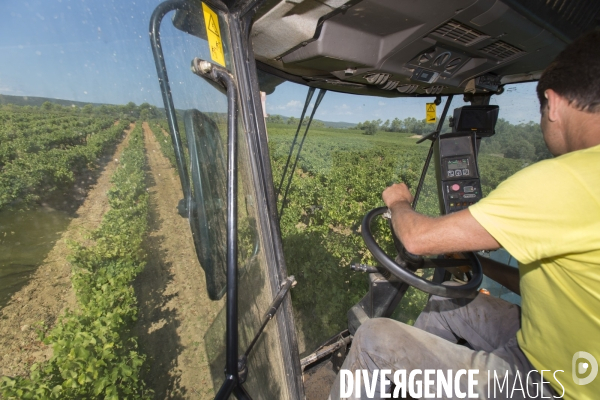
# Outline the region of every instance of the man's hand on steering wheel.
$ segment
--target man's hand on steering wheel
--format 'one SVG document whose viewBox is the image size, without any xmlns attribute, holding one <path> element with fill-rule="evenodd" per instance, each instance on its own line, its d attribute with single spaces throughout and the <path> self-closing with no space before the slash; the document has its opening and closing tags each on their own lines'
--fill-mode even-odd
<svg viewBox="0 0 600 400">
<path fill-rule="evenodd" d="M 469 251 L 490 250 L 498 249 L 500 245 L 493 236 L 485 230 L 471 214 L 468 209 L 439 217 L 429 217 L 414 211 L 411 207 L 413 197 L 405 183 L 397 183 L 385 189 L 382 194 L 382 198 L 391 213 L 393 227 L 397 238 L 401 240 L 406 250 L 413 254 L 422 255 L 430 255 Z"/>
<path fill-rule="evenodd" d="M 397 183 L 393 184 L 385 189 L 382 194 L 382 198 L 387 207 L 391 210 L 392 206 L 398 202 L 406 202 L 410 206 L 414 199 L 407 185 L 403 183 Z"/>
<path fill-rule="evenodd" d="M 398 278 L 425 292 L 446 297 L 470 297 L 474 296 L 483 276 L 480 263 L 474 253 L 468 251 L 473 250 L 494 249 L 499 247 L 498 243 L 473 217 L 467 209 L 451 214 L 436 218 L 427 217 L 412 210 L 411 205 L 413 197 L 405 183 L 399 183 L 386 188 L 382 194 L 382 198 L 387 206 L 372 210 L 365 217 L 362 224 L 361 232 L 366 245 L 380 264 Z M 378 246 L 371 233 L 370 226 L 372 220 L 377 216 L 385 213 L 389 207 L 391 213 L 392 225 L 395 234 L 407 251 L 414 254 L 443 254 L 455 252 L 465 252 L 466 260 L 456 260 L 429 258 L 412 268 L 450 268 L 462 264 L 470 264 L 472 268 L 472 279 L 465 285 L 451 287 L 432 283 L 414 274 L 413 270 L 405 265 L 400 265 L 393 260 Z"/>
</svg>

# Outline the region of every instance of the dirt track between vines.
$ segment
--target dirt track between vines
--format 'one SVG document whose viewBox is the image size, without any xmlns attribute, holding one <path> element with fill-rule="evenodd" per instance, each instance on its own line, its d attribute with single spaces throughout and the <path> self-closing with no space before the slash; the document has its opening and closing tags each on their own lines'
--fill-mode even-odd
<svg viewBox="0 0 600 400">
<path fill-rule="evenodd" d="M 183 197 L 180 182 L 175 170 L 161 152 L 159 145 L 147 123 L 143 123 L 148 168 L 147 185 L 150 196 L 149 234 L 146 243 L 147 265 L 138 278 L 135 285 L 140 307 L 140 313 L 136 332 L 138 336 L 141 350 L 149 356 L 147 365 L 151 368 L 147 373 L 146 380 L 154 390 L 156 399 L 174 398 L 179 399 L 205 399 L 214 397 L 211 375 L 205 351 L 204 336 L 209 325 L 223 305 L 222 301 L 214 302 L 208 299 L 204 274 L 196 257 L 188 221 L 177 213 L 177 204 Z"/>
<path fill-rule="evenodd" d="M 66 257 L 72 252 L 67 245 L 68 240 L 84 242 L 87 234 L 98 227 L 108 207 L 107 192 L 111 185 L 110 179 L 117 167 L 120 154 L 129 142 L 129 134 L 136 124 L 131 124 L 124 138 L 110 157 L 106 156 L 100 163 L 100 167 L 81 180 L 80 185 L 85 186 L 84 178 L 95 179 L 95 183 L 89 187 L 85 199 L 76 212 L 74 217 L 60 238 L 24 287 L 12 296 L 8 304 L 0 310 L 0 376 L 27 375 L 32 364 L 46 359 L 52 355 L 51 349 L 39 341 L 37 330 L 41 328 L 40 322 L 44 323 L 46 328 L 53 328 L 58 316 L 67 308 L 76 308 L 76 301 L 70 280 L 71 266 Z"/>
<path fill-rule="evenodd" d="M 154 391 L 156 399 L 204 399 L 215 397 L 203 338 L 209 325 L 223 305 L 223 301 L 215 302 L 208 299 L 204 275 L 196 256 L 187 219 L 182 218 L 175 207 L 183 196 L 178 176 L 166 157 L 162 153 L 158 143 L 146 122 L 143 125 L 147 162 L 147 189 L 150 195 L 149 230 L 145 246 L 147 257 L 146 267 L 136 280 L 135 286 L 140 308 L 139 320 L 135 329 L 141 349 L 148 357 L 145 379 Z M 100 167 L 95 173 L 95 183 L 89 187 L 86 196 L 66 230 L 26 285 L 14 295 L 8 305 L 0 310 L 0 376 L 28 375 L 31 365 L 48 359 L 52 354 L 52 349 L 39 341 L 37 331 L 42 320 L 47 330 L 51 329 L 59 316 L 68 308 L 76 308 L 76 301 L 70 280 L 71 266 L 66 259 L 71 252 L 67 244 L 68 239 L 85 243 L 85 236 L 98 227 L 109 206 L 106 194 L 111 185 L 110 179 L 117 167 L 121 153 L 129 141 L 129 134 L 136 124 L 132 124 L 126 135 L 113 154 L 106 156 Z"/>
</svg>

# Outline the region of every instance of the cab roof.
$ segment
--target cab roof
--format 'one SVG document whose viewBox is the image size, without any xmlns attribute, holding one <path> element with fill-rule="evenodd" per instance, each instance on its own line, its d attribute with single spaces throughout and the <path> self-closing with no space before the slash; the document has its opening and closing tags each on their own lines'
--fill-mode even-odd
<svg viewBox="0 0 600 400">
<path fill-rule="evenodd" d="M 503 84 L 536 80 L 555 57 L 570 41 L 599 25 L 600 2 L 595 0 L 316 0 L 267 0 L 254 19 L 251 36 L 258 68 L 287 80 L 336 91 L 387 97 L 443 95 L 465 93 L 486 93 L 499 91 Z"/>
</svg>

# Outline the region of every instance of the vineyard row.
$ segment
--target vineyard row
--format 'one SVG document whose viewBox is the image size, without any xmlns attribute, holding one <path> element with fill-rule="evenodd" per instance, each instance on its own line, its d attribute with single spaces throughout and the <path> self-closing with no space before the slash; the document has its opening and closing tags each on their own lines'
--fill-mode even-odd
<svg viewBox="0 0 600 400">
<path fill-rule="evenodd" d="M 71 243 L 72 253 L 70 259 L 73 269 L 72 280 L 78 302 L 78 310 L 67 312 L 43 340 L 54 349 L 50 360 L 41 364 L 34 364 L 29 378 L 18 377 L 14 378 L 3 377 L 0 383 L 0 392 L 4 398 L 35 399 L 55 398 L 60 399 L 102 398 L 107 399 L 132 398 L 152 398 L 151 390 L 147 389 L 140 375 L 146 357 L 138 350 L 137 339 L 132 332 L 134 322 L 137 318 L 137 302 L 132 283 L 145 265 L 145 256 L 142 245 L 147 229 L 148 199 L 145 182 L 145 158 L 141 122 L 132 132 L 128 146 L 122 154 L 118 168 L 111 179 L 113 185 L 108 194 L 109 209 L 105 214 L 99 228 L 91 234 L 95 244 Z"/>
<path fill-rule="evenodd" d="M 23 207 L 50 195 L 57 189 L 63 189 L 73 184 L 76 176 L 86 169 L 96 166 L 101 155 L 121 138 L 130 121 L 122 120 L 115 125 L 113 121 L 105 118 L 85 119 L 81 121 L 71 121 L 71 127 L 66 130 L 53 128 L 35 120 L 36 114 L 32 114 L 30 122 L 30 128 L 13 134 L 13 139 L 0 143 L 0 209 L 11 206 Z"/>
</svg>

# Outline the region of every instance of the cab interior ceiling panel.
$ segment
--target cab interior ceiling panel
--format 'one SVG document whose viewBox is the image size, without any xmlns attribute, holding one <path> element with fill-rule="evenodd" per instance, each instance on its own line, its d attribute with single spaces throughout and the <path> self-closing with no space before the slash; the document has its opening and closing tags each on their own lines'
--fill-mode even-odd
<svg viewBox="0 0 600 400">
<path fill-rule="evenodd" d="M 252 31 L 252 40 L 258 67 L 265 71 L 300 83 L 336 91 L 389 97 L 468 93 L 498 92 L 503 84 L 537 79 L 544 68 L 572 40 L 581 34 L 597 27 L 599 23 L 600 2 L 595 0 L 365 0 L 358 1 L 329 0 L 268 0 L 255 19 Z"/>
</svg>

